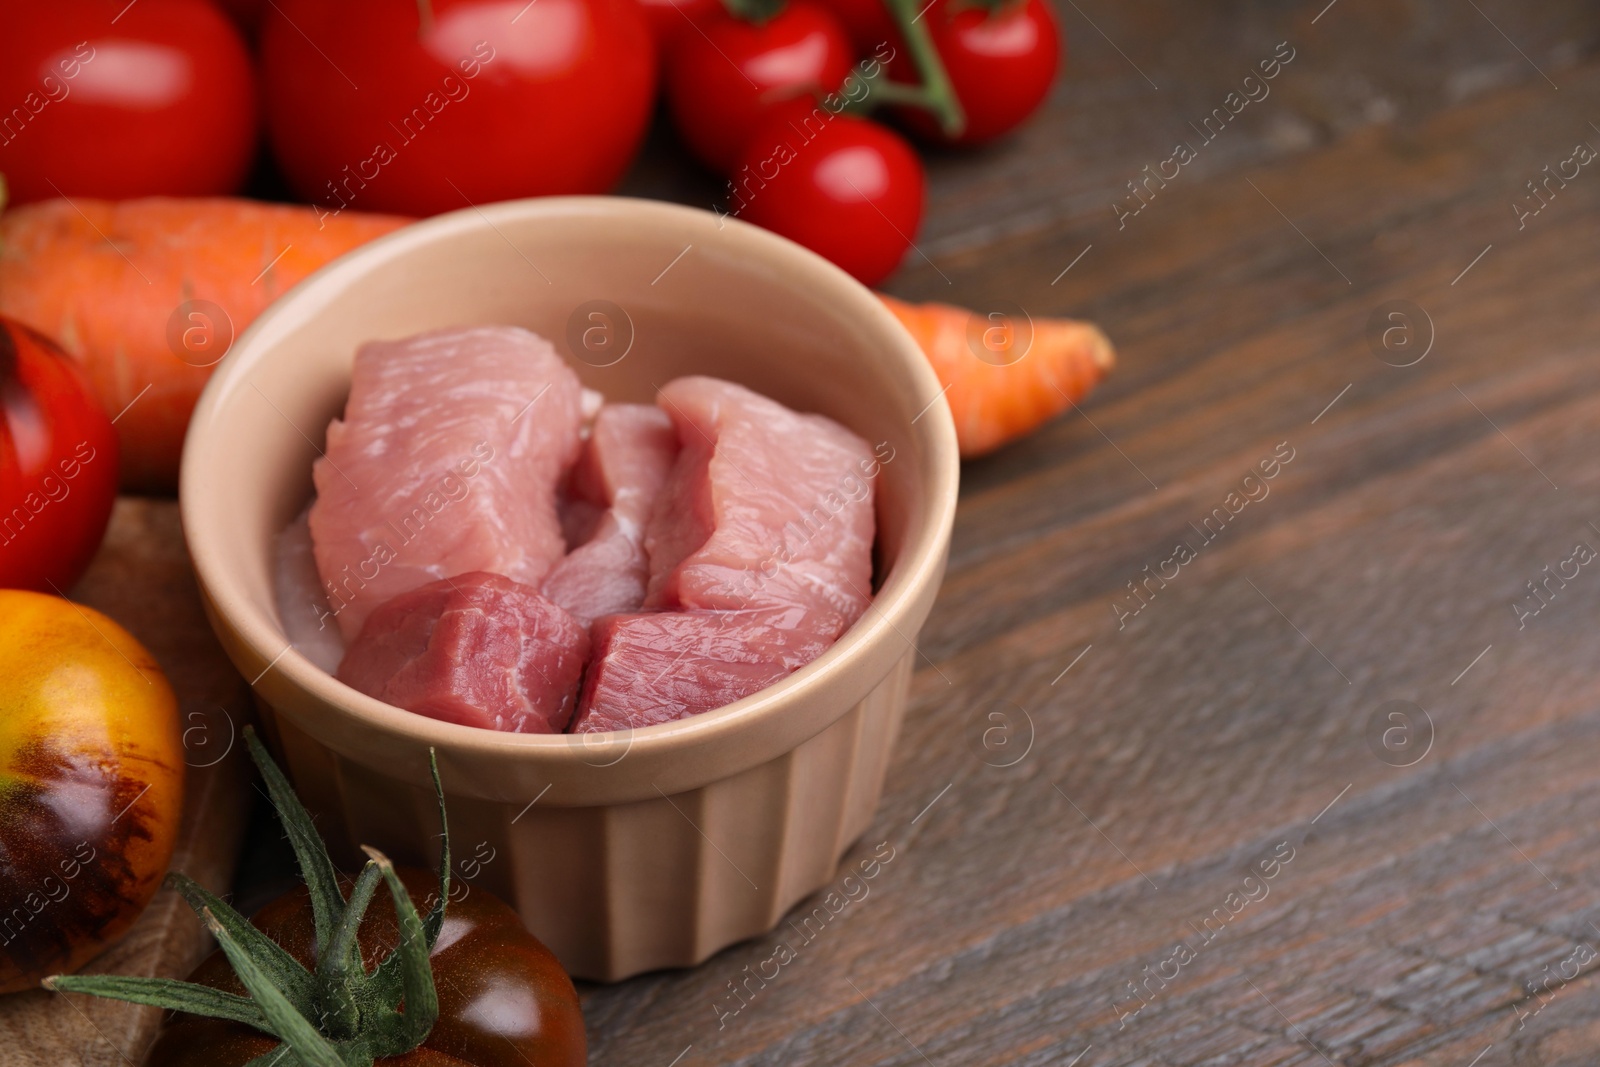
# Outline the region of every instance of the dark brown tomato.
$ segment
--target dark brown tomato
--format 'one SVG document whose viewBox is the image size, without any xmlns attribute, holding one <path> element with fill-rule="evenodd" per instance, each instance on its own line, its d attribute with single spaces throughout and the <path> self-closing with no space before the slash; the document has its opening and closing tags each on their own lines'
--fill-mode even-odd
<svg viewBox="0 0 1600 1067">
<path fill-rule="evenodd" d="M 448 905 L 446 920 L 431 957 L 440 1006 L 439 1020 L 421 1048 L 377 1062 L 398 1067 L 581 1067 L 586 1061 L 586 1037 L 576 990 L 554 955 L 524 927 L 516 912 L 486 892 L 474 891 Z M 177 1015 L 152 1050 L 146 1067 L 238 1067 L 278 1046 L 277 1040 L 237 1023 Z M 314 966 L 314 934 L 308 894 L 300 887 L 267 904 L 251 922 L 308 967 Z M 392 951 L 400 939 L 392 902 L 380 888 L 363 920 L 359 940 L 368 969 Z M 239 994 L 245 993 L 226 958 L 218 951 L 201 963 L 189 980 Z M 421 912 L 437 888 L 435 873 L 401 868 L 400 877 Z"/>
</svg>

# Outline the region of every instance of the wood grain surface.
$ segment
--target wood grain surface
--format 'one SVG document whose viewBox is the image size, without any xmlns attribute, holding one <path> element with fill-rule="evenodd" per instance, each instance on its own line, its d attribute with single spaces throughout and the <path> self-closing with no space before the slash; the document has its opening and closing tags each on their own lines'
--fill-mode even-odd
<svg viewBox="0 0 1600 1067">
<path fill-rule="evenodd" d="M 119 500 L 105 542 L 90 571 L 71 593 L 73 599 L 97 608 L 122 624 L 155 655 L 180 699 L 187 770 L 184 819 L 172 865 L 217 893 L 225 893 L 233 876 L 249 805 L 250 766 L 236 732 L 248 719 L 248 694 L 243 682 L 216 643 L 205 620 L 180 531 L 175 502 L 126 498 Z M 160 1025 L 159 1010 L 88 997 L 35 991 L 0 997 L 0 1063 L 7 1067 L 129 1067 L 140 1064 Z M 83 972 L 182 978 L 211 947 L 209 936 L 176 892 L 163 888 L 126 936 L 86 967 Z"/>
<path fill-rule="evenodd" d="M 1600 567 L 1578 562 L 1600 548 L 1599 170 L 1587 165 L 1519 228 L 1515 205 L 1581 141 L 1600 146 L 1600 8 L 1579 1 L 1059 1 L 1072 58 L 1045 114 L 1008 145 L 932 160 L 929 218 L 892 291 L 905 296 L 1096 318 L 1120 346 L 1121 367 L 1089 404 L 1001 454 L 965 466 L 950 574 L 918 646 L 925 655 L 880 814 L 847 865 L 887 842 L 895 858 L 809 941 L 790 926 L 685 971 L 584 990 L 594 1065 L 723 1064 L 1488 1066 L 1593 1064 L 1600 1046 L 1600 710 Z M 716 186 L 662 147 L 634 174 L 629 191 L 710 205 Z M 1296 56 L 1210 144 L 1193 130 L 1282 41 Z M 1181 139 L 1199 146 L 1194 160 L 1121 226 L 1113 204 Z M 1276 453 L 1293 455 L 1270 479 L 1244 480 Z M 774 969 L 780 943 L 797 957 Z"/>
<path fill-rule="evenodd" d="M 814 897 L 774 934 L 727 950 L 698 968 L 583 989 L 595 1067 L 802 1064 L 1316 1067 L 1579 1067 L 1600 1049 L 1600 639 L 1600 467 L 1599 167 L 1529 194 L 1581 141 L 1600 147 L 1600 8 L 1581 0 L 1057 0 L 1070 60 L 1044 115 L 1005 145 L 931 158 L 928 220 L 891 291 L 907 297 L 1095 318 L 1120 346 L 1121 366 L 1091 402 L 1000 454 L 965 466 L 949 579 L 918 645 L 924 657 L 879 816 L 840 871 L 837 915 Z M 226 885 L 249 799 L 234 732 L 246 712 L 238 677 L 210 642 L 170 503 L 122 501 L 103 557 L 75 595 L 118 618 L 151 647 L 184 698 L 192 779 L 179 867 L 217 890 Z M 0 1001 L 0 1064 L 138 1065 L 155 1031 L 155 1011 L 30 993 Z M 94 970 L 181 975 L 207 947 L 189 911 L 167 891 Z M 660 132 L 623 191 L 711 207 L 719 192 Z M 271 824 L 263 826 L 237 891 L 248 907 L 295 880 Z M 1285 41 L 1295 57 L 1210 141 L 1195 128 Z M 1130 217 L 1129 185 L 1182 141 L 1196 156 Z M 873 858 L 874 878 L 843 882 Z"/>
</svg>

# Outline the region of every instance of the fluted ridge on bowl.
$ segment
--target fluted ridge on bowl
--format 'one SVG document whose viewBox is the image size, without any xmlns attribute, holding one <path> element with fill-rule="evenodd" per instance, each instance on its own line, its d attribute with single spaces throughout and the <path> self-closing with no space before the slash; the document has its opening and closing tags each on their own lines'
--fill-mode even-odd
<svg viewBox="0 0 1600 1067">
<path fill-rule="evenodd" d="M 773 929 L 794 905 L 832 880 L 842 855 L 864 833 L 875 811 L 903 713 L 915 652 L 908 652 L 874 690 L 824 731 L 774 760 L 703 787 L 627 804 L 596 807 L 559 807 L 536 795 L 524 803 L 495 803 L 452 795 L 450 780 L 444 781 L 455 861 L 456 895 L 486 890 L 508 900 L 575 977 L 609 982 L 650 970 L 697 965 L 725 947 Z M 341 756 L 263 705 L 264 716 L 303 798 L 339 856 L 355 863 L 359 844 L 375 845 L 396 858 L 422 866 L 437 863 L 437 819 L 430 791 Z M 562 858 L 555 870 L 548 857 Z"/>
</svg>

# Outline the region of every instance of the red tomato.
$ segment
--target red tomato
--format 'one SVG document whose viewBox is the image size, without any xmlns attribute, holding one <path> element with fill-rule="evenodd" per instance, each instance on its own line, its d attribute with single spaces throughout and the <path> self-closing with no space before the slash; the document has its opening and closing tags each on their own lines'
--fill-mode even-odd
<svg viewBox="0 0 1600 1067">
<path fill-rule="evenodd" d="M 1055 18 L 1044 0 L 1008 0 L 995 9 L 964 5 L 953 0 L 934 0 L 921 21 L 925 22 L 966 115 L 966 129 L 954 140 L 943 134 L 933 116 L 925 110 L 901 109 L 900 116 L 920 137 L 946 144 L 975 145 L 991 141 L 1014 129 L 1032 114 L 1048 95 L 1060 61 L 1060 36 Z M 890 66 L 895 78 L 914 80 L 917 72 L 904 48 Z"/>
<path fill-rule="evenodd" d="M 278 161 L 299 194 L 333 212 L 347 208 L 422 215 L 515 197 L 606 191 L 632 159 L 652 110 L 656 70 L 654 47 L 635 0 L 340 0 L 274 0 L 261 29 L 269 133 Z"/>
<path fill-rule="evenodd" d="M 260 24 L 266 5 L 266 0 L 216 0 L 219 6 L 228 13 L 246 34 L 253 37 Z"/>
<path fill-rule="evenodd" d="M 116 494 L 118 455 L 115 431 L 76 364 L 50 340 L 15 321 L 0 316 L 0 587 L 64 593 L 82 574 L 104 535 Z"/>
<path fill-rule="evenodd" d="M 667 49 L 681 31 L 695 32 L 693 26 L 710 16 L 724 10 L 720 0 L 635 0 L 646 19 L 653 38 L 660 49 Z"/>
<path fill-rule="evenodd" d="M 846 30 L 858 54 L 865 55 L 876 53 L 884 44 L 888 44 L 897 52 L 903 50 L 898 26 L 888 6 L 888 0 L 817 0 L 820 4 L 832 13 Z"/>
<path fill-rule="evenodd" d="M 200 196 L 234 193 L 244 177 L 256 150 L 257 102 L 251 62 L 236 27 L 209 0 L 141 0 L 126 7 L 100 0 L 53 0 L 49 3 L 8 5 L 0 38 L 0 148 L 0 166 L 15 204 L 65 195 L 121 199 L 152 195 Z"/>
<path fill-rule="evenodd" d="M 731 213 L 791 239 L 823 255 L 868 286 L 878 283 L 895 269 L 914 239 L 923 212 L 924 180 L 919 158 L 902 138 L 874 122 L 797 101 L 780 109 L 750 137 L 732 181 Z"/>
<path fill-rule="evenodd" d="M 665 88 L 675 125 L 696 156 L 711 167 L 727 174 L 751 134 L 775 105 L 787 99 L 825 95 L 838 90 L 852 69 L 852 47 L 844 30 L 829 12 L 804 0 L 792 0 L 776 16 L 757 25 L 725 13 L 707 18 L 698 33 L 681 35 L 667 58 Z"/>
</svg>

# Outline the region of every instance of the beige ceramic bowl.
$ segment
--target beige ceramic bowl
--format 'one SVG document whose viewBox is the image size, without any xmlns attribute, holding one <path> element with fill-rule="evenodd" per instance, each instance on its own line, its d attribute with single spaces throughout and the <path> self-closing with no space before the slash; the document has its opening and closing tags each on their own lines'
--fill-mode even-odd
<svg viewBox="0 0 1600 1067">
<path fill-rule="evenodd" d="M 937 380 L 908 334 L 868 291 L 818 256 L 755 227 L 683 207 L 617 198 L 545 198 L 473 208 L 418 223 L 345 256 L 297 286 L 242 334 L 207 386 L 188 433 L 180 479 L 183 524 L 215 630 L 257 697 L 298 788 L 337 850 L 367 842 L 414 863 L 436 856 L 437 822 L 427 770 L 428 746 L 437 748 L 461 882 L 506 898 L 576 976 L 605 980 L 701 961 L 727 945 L 771 929 L 792 905 L 824 884 L 873 815 L 905 702 L 916 639 L 942 579 L 957 492 L 958 462 L 953 426 Z M 656 386 L 683 374 L 710 374 L 738 381 L 797 409 L 825 413 L 893 453 L 878 477 L 877 594 L 867 613 L 826 655 L 763 692 L 711 713 L 622 735 L 552 736 L 507 734 L 440 722 L 406 712 L 347 688 L 289 647 L 273 596 L 272 538 L 310 498 L 312 459 L 345 400 L 354 350 L 365 341 L 469 323 L 517 323 L 553 339 L 586 383 L 616 400 L 650 401 Z"/>
</svg>

